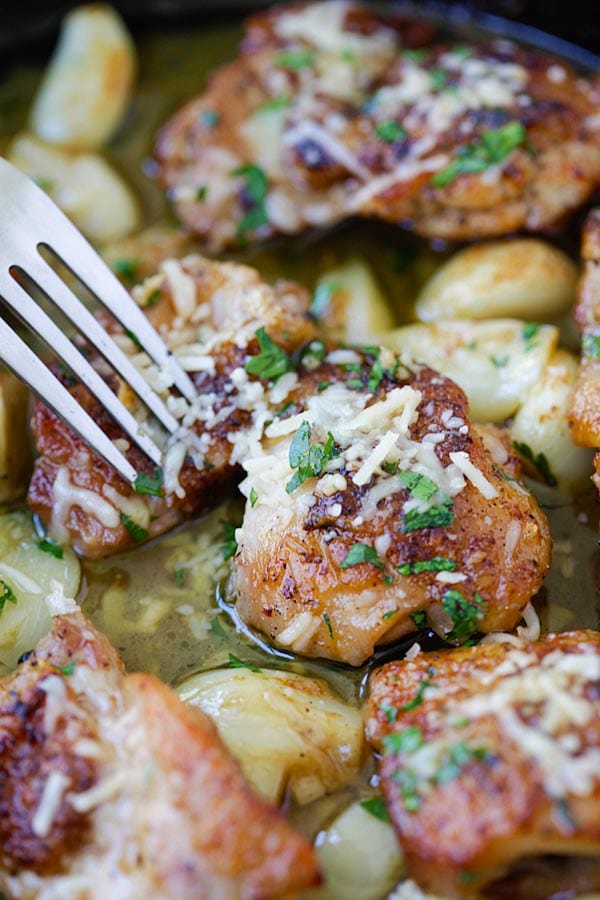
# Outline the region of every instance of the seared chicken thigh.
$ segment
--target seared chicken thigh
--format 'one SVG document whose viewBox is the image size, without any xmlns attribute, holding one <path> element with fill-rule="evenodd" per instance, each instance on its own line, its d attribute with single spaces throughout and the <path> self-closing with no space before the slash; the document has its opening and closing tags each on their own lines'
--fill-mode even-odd
<svg viewBox="0 0 600 900">
<path fill-rule="evenodd" d="M 563 60 L 498 39 L 486 44 L 423 44 L 429 35 L 405 24 L 396 32 L 394 24 L 351 2 L 328 2 L 280 7 L 251 18 L 238 58 L 213 74 L 203 94 L 185 104 L 164 126 L 155 145 L 160 177 L 183 224 L 215 249 L 335 223 L 354 215 L 382 218 L 430 237 L 463 240 L 523 231 L 551 231 L 600 187 L 600 147 L 597 112 L 600 84 L 573 71 Z"/>
<path fill-rule="evenodd" d="M 248 499 L 237 541 L 230 586 L 242 619 L 268 636 L 280 647 L 358 665 L 372 655 L 375 645 L 429 625 L 450 641 L 461 642 L 476 633 L 515 627 L 526 604 L 538 590 L 549 566 L 551 541 L 547 522 L 534 497 L 515 479 L 519 467 L 497 432 L 471 427 L 465 395 L 453 382 L 423 366 L 406 367 L 388 350 L 331 350 L 314 374 L 319 389 L 303 398 L 304 408 L 267 426 L 259 452 L 243 461 L 247 476 L 240 488 Z M 305 378 L 298 389 L 306 391 Z"/>
<path fill-rule="evenodd" d="M 172 690 L 148 674 L 125 675 L 119 658 L 103 636 L 73 606 L 73 612 L 55 617 L 53 630 L 13 675 L 0 682 L 0 888 L 11 897 L 50 900 L 69 898 L 136 900 L 223 900 L 227 898 L 277 898 L 313 885 L 319 880 L 310 844 L 287 824 L 278 811 L 251 791 L 209 719 L 198 710 L 184 705 Z"/>
<path fill-rule="evenodd" d="M 283 355 L 310 340 L 316 332 L 308 316 L 308 296 L 300 286 L 282 281 L 273 288 L 261 281 L 255 270 L 231 263 L 217 263 L 195 256 L 163 262 L 159 271 L 133 292 L 196 386 L 199 395 L 192 405 L 170 391 L 170 384 L 135 344 L 135 336 L 124 335 L 113 323 L 108 326 L 182 424 L 168 446 L 164 471 L 154 470 L 148 459 L 128 441 L 83 385 L 72 384 L 71 391 L 112 439 L 120 441 L 126 456 L 144 476 L 133 489 L 42 403 L 37 402 L 33 418 L 33 431 L 38 452 L 27 500 L 57 541 L 68 541 L 86 556 L 99 557 L 157 535 L 214 506 L 235 483 L 240 463 L 250 444 L 260 438 L 264 421 L 281 405 L 295 377 L 283 380 L 271 390 L 246 370 L 249 360 L 276 341 Z M 115 376 L 104 372 L 102 360 L 94 362 L 120 397 L 143 421 L 144 412 L 136 406 L 136 398 Z"/>
<path fill-rule="evenodd" d="M 424 890 L 447 897 L 495 896 L 493 884 L 515 866 L 524 877 L 529 860 L 534 864 L 522 894 L 511 881 L 510 896 L 534 898 L 557 896 L 561 881 L 557 870 L 555 884 L 535 883 L 535 858 L 545 854 L 578 858 L 578 864 L 565 888 L 599 889 L 600 879 L 600 634 L 581 631 L 547 635 L 537 642 L 526 643 L 508 635 L 505 642 L 491 642 L 440 653 L 425 653 L 381 667 L 371 675 L 366 734 L 382 757 L 380 767 L 386 802 L 404 851 L 409 872 Z"/>
</svg>

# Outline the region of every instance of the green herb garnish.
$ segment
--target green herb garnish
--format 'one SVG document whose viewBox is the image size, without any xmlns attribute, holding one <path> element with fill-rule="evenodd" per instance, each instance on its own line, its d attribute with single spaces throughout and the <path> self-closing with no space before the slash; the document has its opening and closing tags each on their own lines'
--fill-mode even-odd
<svg viewBox="0 0 600 900">
<path fill-rule="evenodd" d="M 48 553 L 58 559 L 62 559 L 64 554 L 62 547 L 50 538 L 45 538 L 35 542 L 37 547 L 44 552 Z"/>
<path fill-rule="evenodd" d="M 442 607 L 452 620 L 453 628 L 445 637 L 449 640 L 465 640 L 471 638 L 478 630 L 478 622 L 486 613 L 489 607 L 476 592 L 472 601 L 466 599 L 457 591 L 452 589 L 445 592 L 442 599 Z"/>
<path fill-rule="evenodd" d="M 278 94 L 267 100 L 258 106 L 253 114 L 260 114 L 266 112 L 274 111 L 283 109 L 290 105 L 290 97 L 286 94 Z"/>
<path fill-rule="evenodd" d="M 136 543 L 140 543 L 146 540 L 149 536 L 149 532 L 125 513 L 121 512 L 120 515 L 120 520 L 128 532 L 131 537 Z"/>
<path fill-rule="evenodd" d="M 236 527 L 233 523 L 225 521 L 223 524 L 223 529 L 224 541 L 221 548 L 222 556 L 225 561 L 234 556 L 237 551 L 238 547 L 235 535 Z"/>
<path fill-rule="evenodd" d="M 439 527 L 445 527 L 453 523 L 455 519 L 455 515 L 452 510 L 452 498 L 446 498 L 440 505 L 433 506 L 426 510 L 420 511 L 414 509 L 405 514 L 402 524 L 402 531 L 406 533 L 421 529 Z"/>
<path fill-rule="evenodd" d="M 386 143 L 394 143 L 404 140 L 407 136 L 406 130 L 397 122 L 393 120 L 382 120 L 375 127 L 376 134 L 380 139 Z"/>
<path fill-rule="evenodd" d="M 389 610 L 382 615 L 382 620 L 387 620 L 399 612 L 399 608 L 396 607 L 395 609 Z"/>
<path fill-rule="evenodd" d="M 432 89 L 436 91 L 442 90 L 447 84 L 449 77 L 449 72 L 442 68 L 434 68 L 429 71 Z"/>
<path fill-rule="evenodd" d="M 412 700 L 399 707 L 399 711 L 407 712 L 416 708 L 422 704 L 426 688 L 436 687 L 435 682 L 431 681 L 431 677 L 434 673 L 433 669 L 429 668 L 427 672 L 427 677 L 421 679 L 415 695 Z"/>
<path fill-rule="evenodd" d="M 421 728 L 417 726 L 410 726 L 402 731 L 393 733 L 385 736 L 382 743 L 385 755 L 393 753 L 411 754 L 423 746 L 424 742 L 423 733 Z"/>
<path fill-rule="evenodd" d="M 379 557 L 375 548 L 369 545 L 358 543 L 354 543 L 344 558 L 339 564 L 339 569 L 344 569 L 356 566 L 364 563 L 368 563 L 373 565 L 383 573 L 383 577 L 387 584 L 392 582 L 390 576 L 385 574 L 385 566 L 383 562 Z"/>
<path fill-rule="evenodd" d="M 600 359 L 600 335 L 595 335 L 585 334 L 582 339 L 582 349 L 586 355 L 594 359 Z"/>
<path fill-rule="evenodd" d="M 246 372 L 257 376 L 264 380 L 276 380 L 292 368 L 290 356 L 270 338 L 262 325 L 255 333 L 260 348 L 260 352 L 248 360 L 245 365 Z"/>
<path fill-rule="evenodd" d="M 398 474 L 400 479 L 408 489 L 412 498 L 424 501 L 430 500 L 438 491 L 438 487 L 436 483 L 426 476 L 422 474 L 410 471 L 403 471 Z"/>
<path fill-rule="evenodd" d="M 12 588 L 4 580 L 0 579 L 0 585 L 2 589 L 0 596 L 0 615 L 1 615 L 7 602 L 14 604 L 17 604 L 17 598 Z"/>
<path fill-rule="evenodd" d="M 254 508 L 258 500 L 258 495 L 254 487 L 252 487 L 249 494 L 249 499 L 251 507 Z"/>
<path fill-rule="evenodd" d="M 330 617 L 327 612 L 323 613 L 323 619 L 327 627 L 329 634 L 330 638 L 333 639 L 334 635 Z"/>
<path fill-rule="evenodd" d="M 508 363 L 510 358 L 508 354 L 502 355 L 491 355 L 490 360 L 496 368 L 501 368 L 505 367 Z"/>
<path fill-rule="evenodd" d="M 127 284 L 131 285 L 135 284 L 137 277 L 137 272 L 140 265 L 139 260 L 122 258 L 114 261 L 112 265 L 114 270 Z"/>
<path fill-rule="evenodd" d="M 428 572 L 455 571 L 457 567 L 456 562 L 440 557 L 434 557 L 428 560 L 421 560 L 403 564 L 397 567 L 398 572 L 403 575 L 408 575 L 419 574 L 423 572 Z"/>
<path fill-rule="evenodd" d="M 208 189 L 207 185 L 202 185 L 196 188 L 196 201 L 204 201 L 207 195 Z"/>
<path fill-rule="evenodd" d="M 244 668 L 249 670 L 255 673 L 261 673 L 261 669 L 255 665 L 245 662 L 241 660 L 233 654 L 229 652 L 229 660 L 228 664 L 230 668 Z"/>
<path fill-rule="evenodd" d="M 502 161 L 517 147 L 527 144 L 527 133 L 525 127 L 520 122 L 514 121 L 508 123 L 496 130 L 484 131 L 478 141 L 461 148 L 448 167 L 436 173 L 430 180 L 435 187 L 445 187 L 462 174 L 481 173 L 494 164 Z"/>
<path fill-rule="evenodd" d="M 300 49 L 296 50 L 283 50 L 274 57 L 274 64 L 289 70 L 297 71 L 313 64 L 315 57 L 315 52 L 310 49 Z"/>
<path fill-rule="evenodd" d="M 250 203 L 250 208 L 243 216 L 238 223 L 238 238 L 244 239 L 247 232 L 256 230 L 269 222 L 264 203 L 268 189 L 268 180 L 264 170 L 252 162 L 241 166 L 233 170 L 232 175 L 243 177 L 245 181 L 245 193 Z"/>
<path fill-rule="evenodd" d="M 287 494 L 291 493 L 308 479 L 322 474 L 328 462 L 338 455 L 334 447 L 334 437 L 330 432 L 325 444 L 318 442 L 310 444 L 311 431 L 309 423 L 304 419 L 293 438 L 289 450 L 289 461 L 290 467 L 297 470 L 285 486 Z"/>
<path fill-rule="evenodd" d="M 69 661 L 69 663 L 62 667 L 59 667 L 58 671 L 66 677 L 70 677 L 74 673 L 76 666 L 76 660 Z"/>
<path fill-rule="evenodd" d="M 376 818 L 385 822 L 389 822 L 390 818 L 384 799 L 381 797 L 373 797 L 360 802 L 361 807 Z"/>
<path fill-rule="evenodd" d="M 162 496 L 163 476 L 163 472 L 161 468 L 156 467 L 152 475 L 142 472 L 138 473 L 134 483 L 134 488 L 137 493 L 159 497 Z"/>
<path fill-rule="evenodd" d="M 534 340 L 542 326 L 536 322 L 528 322 L 523 326 L 522 333 L 522 337 L 525 344 L 525 349 L 527 353 L 529 351 L 536 345 Z"/>
<path fill-rule="evenodd" d="M 460 742 L 449 746 L 447 750 L 444 754 L 438 770 L 433 779 L 435 784 L 443 784 L 455 779 L 459 776 L 464 768 L 471 762 L 483 762 L 489 755 L 488 749 L 481 747 L 470 748 L 466 743 Z"/>
<path fill-rule="evenodd" d="M 334 295 L 340 288 L 339 284 L 329 281 L 319 282 L 315 289 L 311 301 L 309 311 L 312 317 L 316 319 L 321 318 L 327 310 Z"/>
<path fill-rule="evenodd" d="M 185 579 L 185 570 L 182 568 L 178 568 L 174 570 L 174 577 L 177 585 L 180 589 L 184 587 Z"/>
<path fill-rule="evenodd" d="M 420 610 L 410 613 L 410 617 L 417 628 L 421 629 L 427 626 L 427 613 L 423 610 Z"/>
<path fill-rule="evenodd" d="M 534 454 L 530 446 L 523 442 L 514 441 L 513 445 L 520 455 L 534 466 L 545 483 L 549 486 L 553 487 L 557 486 L 558 482 L 556 478 L 552 472 L 547 458 L 543 452 L 539 452 L 538 454 Z"/>
</svg>

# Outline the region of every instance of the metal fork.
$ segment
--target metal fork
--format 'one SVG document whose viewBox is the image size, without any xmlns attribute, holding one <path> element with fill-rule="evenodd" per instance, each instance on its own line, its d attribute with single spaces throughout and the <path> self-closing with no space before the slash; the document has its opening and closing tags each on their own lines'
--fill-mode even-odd
<svg viewBox="0 0 600 900">
<path fill-rule="evenodd" d="M 135 302 L 101 258 L 75 226 L 36 183 L 4 160 L 0 158 L 0 298 L 32 332 L 42 338 L 52 351 L 92 393 L 129 438 L 159 467 L 164 453 L 61 329 L 42 309 L 15 275 L 21 271 L 100 353 L 154 415 L 170 435 L 181 426 L 127 357 L 77 296 L 40 254 L 40 247 L 49 249 L 139 343 L 158 367 L 169 372 L 175 387 L 190 401 L 197 395 L 193 384 Z M 0 316 L 0 360 L 93 449 L 111 465 L 131 484 L 139 473 L 36 354 Z"/>
</svg>

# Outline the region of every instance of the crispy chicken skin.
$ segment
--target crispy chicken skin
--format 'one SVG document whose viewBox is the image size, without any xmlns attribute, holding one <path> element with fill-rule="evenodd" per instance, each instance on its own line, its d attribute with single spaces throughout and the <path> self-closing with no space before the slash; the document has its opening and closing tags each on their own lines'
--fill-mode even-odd
<svg viewBox="0 0 600 900">
<path fill-rule="evenodd" d="M 577 304 L 575 310 L 575 320 L 582 336 L 581 362 L 577 381 L 573 392 L 569 414 L 572 438 L 575 442 L 584 446 L 600 448 L 600 210 L 596 209 L 589 213 L 584 223 L 581 252 L 583 263 L 583 271 L 579 283 Z M 595 459 L 596 474 L 592 479 L 600 492 L 600 452 Z"/>
<path fill-rule="evenodd" d="M 253 269 L 230 263 L 217 263 L 192 255 L 181 261 L 170 260 L 133 292 L 193 380 L 200 396 L 192 407 L 170 393 L 147 359 L 113 322 L 107 324 L 126 351 L 144 368 L 153 385 L 165 396 L 173 414 L 182 421 L 182 431 L 171 442 L 159 495 L 137 493 L 41 402 L 35 405 L 32 426 L 38 452 L 27 501 L 58 541 L 67 541 L 88 557 L 99 557 L 134 545 L 141 535 L 130 523 L 134 522 L 151 538 L 214 506 L 239 476 L 239 455 L 245 449 L 234 444 L 241 431 L 252 433 L 261 408 L 266 406 L 271 396 L 258 382 L 252 387 L 243 365 L 260 350 L 255 331 L 265 326 L 271 339 L 290 352 L 316 335 L 307 313 L 308 298 L 304 289 L 284 281 L 269 288 Z M 83 385 L 71 384 L 70 390 L 114 441 L 125 437 Z M 137 448 L 126 443 L 126 456 L 137 469 L 153 476 L 153 466 Z M 110 384 L 126 404 L 135 410 L 135 399 L 114 375 L 106 374 Z M 102 361 L 95 360 L 96 365 L 102 373 Z"/>
<path fill-rule="evenodd" d="M 546 853 L 582 858 L 582 871 L 597 867 L 587 886 L 598 888 L 600 845 L 600 636 L 591 630 L 547 635 L 537 642 L 484 643 L 447 652 L 425 653 L 384 666 L 372 673 L 366 720 L 367 737 L 381 755 L 380 770 L 386 802 L 403 847 L 409 872 L 425 891 L 452 897 L 494 896 L 492 884 L 513 867 Z M 512 889 L 509 895 L 536 898 L 549 896 L 529 882 L 529 893 L 521 894 Z M 570 886 L 587 884 L 574 873 Z"/>
<path fill-rule="evenodd" d="M 364 351 L 332 351 L 315 374 L 320 390 L 305 400 L 304 410 L 269 426 L 258 454 L 243 461 L 247 476 L 240 489 L 248 497 L 229 584 L 242 619 L 285 649 L 359 665 L 369 658 L 377 644 L 421 628 L 426 622 L 451 641 L 461 641 L 475 632 L 514 628 L 531 597 L 537 592 L 549 567 L 551 541 L 547 522 L 534 497 L 515 479 L 519 467 L 497 431 L 479 431 L 469 425 L 466 396 L 453 382 L 424 367 L 406 368 L 383 348 L 376 356 Z M 319 472 L 318 457 L 324 453 L 328 460 Z M 353 370 L 362 371 L 362 383 Z"/>
<path fill-rule="evenodd" d="M 338 222 L 350 216 L 377 217 L 410 228 L 424 236 L 461 241 L 523 230 L 533 232 L 554 230 L 600 187 L 600 146 L 597 114 L 600 86 L 597 80 L 584 78 L 562 61 L 540 51 L 520 48 L 506 40 L 466 46 L 431 44 L 429 36 L 404 24 L 399 32 L 353 3 L 328 2 L 284 7 L 251 18 L 238 58 L 213 74 L 203 94 L 184 105 L 163 127 L 155 143 L 160 179 L 168 191 L 181 222 L 215 249 Z"/>
<path fill-rule="evenodd" d="M 148 674 L 125 675 L 119 658 L 107 641 L 78 611 L 55 617 L 53 631 L 0 687 L 0 723 L 1 889 L 11 897 L 44 900 L 71 898 L 137 900 L 277 898 L 314 885 L 319 879 L 310 843 L 292 829 L 276 809 L 252 793 L 209 719 L 197 709 L 185 706 L 172 690 Z"/>
</svg>

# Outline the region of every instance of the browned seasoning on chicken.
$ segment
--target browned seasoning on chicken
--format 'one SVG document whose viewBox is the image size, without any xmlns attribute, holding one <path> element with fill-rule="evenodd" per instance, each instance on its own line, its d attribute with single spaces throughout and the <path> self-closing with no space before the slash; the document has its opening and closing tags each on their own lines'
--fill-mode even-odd
<svg viewBox="0 0 600 900">
<path fill-rule="evenodd" d="M 160 176 L 183 224 L 215 250 L 331 224 L 352 216 L 376 217 L 407 227 L 426 237 L 465 240 L 520 231 L 553 231 L 600 187 L 599 83 L 581 75 L 561 59 L 499 39 L 483 44 L 431 44 L 430 36 L 405 22 L 399 30 L 356 3 L 327 2 L 284 6 L 251 18 L 238 58 L 212 75 L 203 94 L 185 104 L 163 127 L 155 144 Z"/>
<path fill-rule="evenodd" d="M 369 659 L 377 645 L 428 625 L 452 642 L 460 643 L 479 632 L 513 628 L 549 569 L 551 541 L 548 524 L 534 497 L 517 481 L 519 466 L 499 435 L 470 425 L 466 397 L 453 382 L 422 366 L 405 367 L 388 349 L 331 349 L 313 375 L 317 389 L 311 393 L 304 378 L 297 389 L 306 395 L 290 415 L 268 425 L 262 445 L 242 462 L 247 475 L 240 488 L 248 499 L 234 557 L 230 588 L 243 621 L 267 635 L 278 647 L 358 665 Z"/>
<path fill-rule="evenodd" d="M 547 879 L 536 885 L 536 859 L 546 855 L 578 859 L 564 888 L 579 884 L 584 891 L 600 887 L 600 701 L 598 691 L 600 675 L 600 635 L 589 630 L 545 635 L 540 641 L 527 643 L 509 635 L 505 642 L 493 642 L 437 653 L 425 653 L 381 667 L 372 674 L 366 724 L 368 739 L 381 755 L 380 770 L 387 807 L 400 839 L 409 872 L 424 890 L 447 897 L 512 896 L 526 898 L 550 896 L 566 879 L 557 877 L 553 890 Z M 510 876 L 512 870 L 526 885 L 524 894 Z M 549 873 L 546 862 L 538 870 Z"/>
<path fill-rule="evenodd" d="M 248 441 L 259 439 L 271 405 L 278 409 L 285 398 L 284 384 L 274 385 L 272 391 L 244 368 L 250 358 L 261 353 L 260 343 L 277 345 L 282 358 L 317 334 L 308 315 L 308 294 L 298 285 L 282 282 L 270 288 L 253 269 L 231 263 L 217 263 L 193 256 L 163 262 L 159 272 L 134 289 L 134 294 L 196 385 L 199 398 L 192 404 L 169 394 L 169 384 L 135 345 L 135 336 L 125 336 L 113 323 L 108 325 L 124 348 L 138 362 L 151 383 L 164 396 L 171 411 L 182 423 L 182 429 L 170 443 L 163 472 L 156 470 L 142 452 L 133 447 L 84 386 L 75 383 L 70 389 L 112 440 L 119 440 L 129 461 L 145 475 L 134 490 L 41 402 L 35 405 L 33 432 L 38 452 L 27 501 L 58 541 L 67 541 L 88 557 L 100 557 L 160 534 L 216 505 L 235 484 Z M 141 416 L 131 392 L 114 375 L 107 378 L 124 403 Z"/>
<path fill-rule="evenodd" d="M 53 629 L 14 674 L 0 682 L 0 889 L 11 897 L 44 900 L 81 897 L 96 900 L 117 897 L 121 900 L 221 900 L 264 900 L 294 893 L 319 883 L 315 857 L 308 841 L 289 826 L 281 814 L 251 791 L 209 719 L 196 708 L 186 707 L 172 690 L 148 674 L 125 675 L 121 661 L 106 639 L 73 606 L 74 610 L 55 617 Z"/>
</svg>

